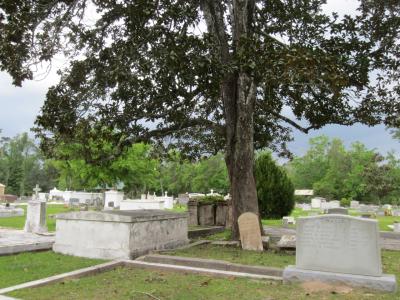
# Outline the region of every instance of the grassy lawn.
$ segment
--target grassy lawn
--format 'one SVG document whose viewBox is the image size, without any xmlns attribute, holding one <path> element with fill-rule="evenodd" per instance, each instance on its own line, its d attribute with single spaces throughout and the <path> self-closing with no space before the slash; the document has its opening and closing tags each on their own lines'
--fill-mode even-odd
<svg viewBox="0 0 400 300">
<path fill-rule="evenodd" d="M 187 205 L 175 204 L 173 208 L 172 210 L 171 208 L 171 211 L 178 212 L 187 212 Z"/>
<path fill-rule="evenodd" d="M 378 221 L 380 230 L 383 231 L 393 231 L 386 225 L 393 225 L 394 221 L 396 221 L 400 222 L 400 217 L 386 216 L 377 216 L 376 218 Z M 263 225 L 279 227 L 280 226 L 282 226 L 282 220 L 280 219 L 263 219 L 262 222 Z M 292 211 L 291 216 L 292 216 L 296 218 L 302 216 L 308 216 L 308 215 L 310 211 L 304 211 L 301 209 L 297 208 Z M 362 215 L 354 210 L 349 210 L 349 214 L 353 216 L 359 216 Z M 295 225 L 289 225 L 288 228 L 295 228 Z M 311 211 L 319 212 L 319 210 L 312 209 L 314 210 Z"/>
<path fill-rule="evenodd" d="M 164 271 L 154 271 L 138 269 L 119 268 L 115 270 L 89 277 L 67 281 L 49 286 L 17 291 L 8 295 L 23 299 L 149 299 L 235 299 L 244 299 L 248 300 L 259 299 L 344 299 L 354 300 L 363 299 L 400 299 L 400 293 L 392 294 L 375 293 L 364 290 L 354 290 L 349 293 L 339 295 L 331 287 L 324 291 L 310 291 L 297 284 L 287 285 L 275 282 L 237 278 L 220 278 L 183 273 L 176 273 Z M 245 251 L 227 247 L 208 246 L 174 252 L 180 255 L 195 255 L 199 257 L 216 258 L 236 262 L 282 267 L 294 262 L 294 256 L 285 254 L 280 255 L 268 252 L 261 254 Z M 384 268 L 387 273 L 395 274 L 400 279 L 400 252 L 384 251 L 383 256 Z"/>
<path fill-rule="evenodd" d="M 284 267 L 291 264 L 295 264 L 295 256 L 282 253 L 277 253 L 270 251 L 259 252 L 242 250 L 233 246 L 222 246 L 216 245 L 205 244 L 185 249 L 165 252 L 162 254 L 188 257 L 192 257 L 222 260 L 242 264 L 276 267 Z"/>
<path fill-rule="evenodd" d="M 72 271 L 78 269 L 87 267 L 104 262 L 103 260 L 93 259 L 88 259 L 58 254 L 50 251 L 44 252 L 34 252 L 8 256 L 0 256 L 0 288 L 7 287 L 30 281 L 39 279 L 66 272 Z"/>
<path fill-rule="evenodd" d="M 49 232 L 50 231 L 55 231 L 55 225 L 56 221 L 55 218 L 51 218 L 50 216 L 61 213 L 73 211 L 73 209 L 66 207 L 63 206 L 65 205 L 50 204 L 48 205 L 47 206 L 46 215 L 46 219 Z M 25 205 L 18 206 L 24 209 L 25 213 L 25 215 L 23 216 L 12 217 L 6 218 L 0 218 L 0 227 L 19 229 L 23 229 L 25 224 L 26 214 L 27 206 Z"/>
</svg>

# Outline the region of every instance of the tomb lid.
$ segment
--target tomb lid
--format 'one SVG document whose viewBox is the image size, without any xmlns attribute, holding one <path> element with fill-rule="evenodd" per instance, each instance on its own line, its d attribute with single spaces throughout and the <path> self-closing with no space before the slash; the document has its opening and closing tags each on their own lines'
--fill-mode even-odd
<svg viewBox="0 0 400 300">
<path fill-rule="evenodd" d="M 4 187 L 6 186 L 0 183 L 0 187 Z"/>
<path fill-rule="evenodd" d="M 103 211 L 99 212 L 93 211 L 85 211 L 66 213 L 57 215 L 57 219 L 70 220 L 84 220 L 89 221 L 112 222 L 131 223 L 153 221 L 158 220 L 162 220 L 183 218 L 187 218 L 187 213 L 178 213 L 169 211 L 161 210 L 127 210 L 121 211 L 115 210 L 117 211 Z"/>
</svg>

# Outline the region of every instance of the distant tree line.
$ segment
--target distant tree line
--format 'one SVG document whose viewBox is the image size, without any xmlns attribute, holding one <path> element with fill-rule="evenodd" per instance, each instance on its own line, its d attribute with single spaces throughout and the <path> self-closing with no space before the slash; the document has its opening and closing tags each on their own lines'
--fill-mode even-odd
<svg viewBox="0 0 400 300">
<path fill-rule="evenodd" d="M 159 154 L 156 147 L 141 143 L 127 147 L 124 152 L 102 165 L 92 163 L 82 156 L 84 146 L 92 152 L 90 156 L 113 156 L 113 146 L 105 139 L 87 140 L 85 146 L 78 143 L 61 143 L 54 147 L 51 158 L 45 158 L 34 141 L 25 132 L 12 138 L 0 137 L 0 183 L 6 184 L 6 193 L 18 195 L 30 195 L 34 186 L 38 183 L 44 192 L 56 187 L 65 190 L 100 190 L 113 187 L 122 187 L 129 197 L 135 197 L 148 192 L 160 194 L 168 191 L 169 196 L 189 192 L 209 193 L 211 189 L 222 194 L 228 193 L 230 186 L 223 153 L 204 157 L 195 161 L 187 159 L 178 151 L 171 151 L 166 155 Z M 376 151 L 368 149 L 362 144 L 357 142 L 346 148 L 340 139 L 330 139 L 323 135 L 310 140 L 310 147 L 305 155 L 297 157 L 279 168 L 268 152 L 262 151 L 257 154 L 259 161 L 256 165 L 256 176 L 258 194 L 262 215 L 278 215 L 291 209 L 292 198 L 287 195 L 291 193 L 292 182 L 296 189 L 314 189 L 316 194 L 331 199 L 352 199 L 367 203 L 400 203 L 400 160 L 393 152 L 383 156 Z M 394 138 L 400 138 L 399 131 L 393 131 Z"/>
<path fill-rule="evenodd" d="M 320 136 L 310 140 L 310 148 L 304 156 L 295 158 L 285 166 L 290 178 L 294 184 L 296 189 L 313 189 L 316 195 L 322 196 L 331 199 L 336 199 L 341 200 L 342 198 L 358 200 L 365 203 L 387 203 L 400 204 L 400 159 L 393 153 L 389 153 L 385 156 L 372 149 L 367 149 L 363 144 L 358 142 L 354 143 L 348 148 L 345 147 L 343 141 L 337 138 L 331 139 L 325 136 Z"/>
<path fill-rule="evenodd" d="M 57 175 L 57 170 L 47 163 L 42 156 L 34 140 L 28 137 L 27 133 L 24 133 L 11 138 L 0 136 L 0 183 L 6 185 L 6 193 L 20 196 L 32 194 L 32 190 L 37 183 L 45 190 L 54 186 Z"/>
</svg>

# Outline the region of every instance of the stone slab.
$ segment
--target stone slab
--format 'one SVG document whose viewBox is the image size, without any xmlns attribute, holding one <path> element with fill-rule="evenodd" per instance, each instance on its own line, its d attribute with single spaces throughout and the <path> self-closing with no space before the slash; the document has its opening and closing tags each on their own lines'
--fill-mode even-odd
<svg viewBox="0 0 400 300">
<path fill-rule="evenodd" d="M 223 226 L 212 226 L 214 227 L 202 228 L 194 228 L 189 230 L 188 232 L 188 236 L 190 239 L 194 239 L 200 237 L 204 237 L 225 231 L 225 227 Z"/>
<path fill-rule="evenodd" d="M 363 219 L 349 216 L 332 214 L 314 217 L 299 217 L 296 230 L 296 267 L 303 269 L 330 272 L 344 273 L 360 275 L 379 276 L 382 274 L 381 254 L 379 243 L 379 235 L 378 224 L 377 220 Z"/>
<path fill-rule="evenodd" d="M 140 268 L 145 269 L 158 270 L 173 271 L 178 272 L 198 274 L 207 275 L 218 277 L 237 277 L 255 279 L 274 280 L 278 281 L 282 281 L 282 277 L 276 276 L 264 275 L 241 272 L 228 271 L 204 268 L 193 267 L 174 265 L 169 264 L 153 263 L 146 262 L 142 261 L 134 260 L 132 261 L 124 261 L 126 267 Z"/>
<path fill-rule="evenodd" d="M 318 271 L 306 270 L 297 268 L 294 266 L 289 266 L 284 269 L 283 274 L 283 283 L 300 282 L 315 281 L 324 282 L 332 284 L 345 285 L 361 288 L 365 288 L 387 292 L 396 292 L 397 288 L 397 284 L 396 279 L 394 275 L 389 275 L 383 274 L 380 276 L 369 276 L 338 273 Z"/>
<path fill-rule="evenodd" d="M 71 212 L 57 215 L 57 219 L 64 220 L 72 220 L 95 221 L 108 222 L 129 223 L 133 223 L 150 221 L 163 220 L 182 218 L 187 218 L 187 213 L 178 213 L 169 211 L 161 210 L 127 210 L 121 211 L 117 210 L 115 211 L 103 211 L 99 212 L 93 211 Z"/>
<path fill-rule="evenodd" d="M 47 250 L 51 249 L 54 242 L 55 238 L 54 236 L 46 235 L 40 235 L 32 233 L 28 233 L 21 230 L 7 229 L 0 229 L 0 255 L 7 255 L 19 253 L 23 252 L 27 252 L 43 250 Z"/>
<path fill-rule="evenodd" d="M 12 207 L 10 208 L 0 208 L 0 218 L 14 217 L 19 216 L 24 216 L 24 210 L 21 208 L 16 208 Z"/>
<path fill-rule="evenodd" d="M 172 256 L 168 255 L 146 255 L 139 260 L 153 263 L 157 263 L 177 265 L 202 268 L 221 270 L 237 272 L 248 273 L 263 275 L 267 275 L 271 276 L 282 277 L 283 270 L 279 268 L 267 267 L 255 266 L 232 263 L 225 261 L 219 260 L 198 258 L 188 257 Z"/>
<path fill-rule="evenodd" d="M 159 210 L 163 210 L 165 205 L 165 201 L 163 200 L 124 200 L 120 202 L 120 209 L 121 211 L 130 210 L 135 210 L 150 209 L 155 210 L 153 209 Z"/>
</svg>

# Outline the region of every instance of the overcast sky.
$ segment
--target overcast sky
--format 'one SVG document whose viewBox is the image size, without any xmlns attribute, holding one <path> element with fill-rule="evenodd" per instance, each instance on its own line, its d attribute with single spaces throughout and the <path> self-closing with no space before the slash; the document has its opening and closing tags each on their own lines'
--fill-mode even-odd
<svg viewBox="0 0 400 300">
<path fill-rule="evenodd" d="M 44 80 L 42 76 L 36 75 L 37 79 L 33 81 L 25 82 L 21 88 L 13 86 L 10 76 L 8 74 L 0 72 L 0 127 L 3 136 L 13 136 L 20 133 L 29 131 L 33 125 L 35 118 L 44 102 L 46 92 L 49 86 L 57 83 L 58 79 L 55 73 L 57 68 L 63 65 L 63 60 L 59 58 L 53 62 L 53 68 L 51 72 Z M 399 152 L 400 143 L 392 139 L 389 133 L 384 126 L 379 126 L 370 128 L 362 125 L 357 125 L 349 127 L 332 125 L 334 126 L 327 126 L 320 130 L 314 131 L 307 135 L 295 130 L 295 141 L 290 144 L 290 150 L 295 154 L 299 155 L 304 154 L 307 148 L 309 138 L 322 134 L 332 137 L 338 137 L 345 141 L 346 145 L 350 145 L 352 142 L 359 141 L 363 143 L 369 148 L 375 148 L 382 153 L 392 150 Z M 335 11 L 341 14 L 345 13 L 350 14 L 354 13 L 357 6 L 357 0 L 329 0 L 324 10 L 331 12 Z"/>
</svg>

